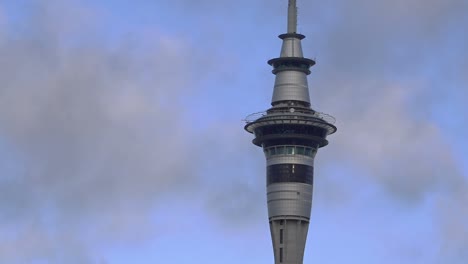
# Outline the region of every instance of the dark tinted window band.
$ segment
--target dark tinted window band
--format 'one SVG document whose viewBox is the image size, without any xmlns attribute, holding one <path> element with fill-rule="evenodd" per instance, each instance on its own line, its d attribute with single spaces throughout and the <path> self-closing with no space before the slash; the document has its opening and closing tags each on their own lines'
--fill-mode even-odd
<svg viewBox="0 0 468 264">
<path fill-rule="evenodd" d="M 268 126 L 260 127 L 255 130 L 255 134 L 257 137 L 260 136 L 276 134 L 296 134 L 313 135 L 321 137 L 326 137 L 327 133 L 327 130 L 323 128 L 314 126 L 298 125 L 272 125 Z"/>
<path fill-rule="evenodd" d="M 277 164 L 273 165 L 267 166 L 267 185 L 275 183 L 292 182 L 296 182 L 309 184 L 313 184 L 313 166 L 310 166 L 298 164 Z"/>
</svg>

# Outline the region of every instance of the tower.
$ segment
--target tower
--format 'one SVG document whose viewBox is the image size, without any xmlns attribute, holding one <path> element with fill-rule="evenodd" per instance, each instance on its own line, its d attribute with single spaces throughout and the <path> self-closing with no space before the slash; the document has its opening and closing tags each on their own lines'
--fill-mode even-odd
<svg viewBox="0 0 468 264">
<path fill-rule="evenodd" d="M 287 33 L 278 36 L 283 42 L 280 57 L 267 61 L 273 68 L 272 73 L 276 75 L 271 106 L 266 112 L 250 115 L 246 120 L 245 130 L 254 134 L 253 144 L 263 148 L 266 159 L 266 172 L 267 200 L 269 221 L 274 253 L 275 264 L 302 264 L 311 212 L 313 181 L 314 158 L 318 149 L 329 144 L 325 137 L 336 132 L 333 117 L 311 109 L 307 78 L 315 61 L 303 57 L 301 41 L 305 36 L 297 33 L 297 11 L 296 0 L 289 0 L 288 13 Z"/>
</svg>

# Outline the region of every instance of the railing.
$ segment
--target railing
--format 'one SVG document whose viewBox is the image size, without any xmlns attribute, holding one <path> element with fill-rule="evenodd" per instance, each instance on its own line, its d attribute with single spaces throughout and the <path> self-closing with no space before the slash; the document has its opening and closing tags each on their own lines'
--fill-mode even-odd
<svg viewBox="0 0 468 264">
<path fill-rule="evenodd" d="M 300 109 L 290 108 L 290 110 L 288 111 L 281 110 L 273 112 L 268 114 L 267 111 L 257 112 L 249 115 L 244 119 L 242 120 L 246 122 L 246 123 L 250 123 L 255 121 L 263 117 L 270 117 L 274 118 L 274 117 L 287 115 L 289 116 L 293 116 L 293 115 L 297 116 L 312 117 L 320 119 L 330 124 L 335 124 L 336 120 L 334 117 L 328 114 L 320 112 L 310 111 L 301 111 Z"/>
</svg>

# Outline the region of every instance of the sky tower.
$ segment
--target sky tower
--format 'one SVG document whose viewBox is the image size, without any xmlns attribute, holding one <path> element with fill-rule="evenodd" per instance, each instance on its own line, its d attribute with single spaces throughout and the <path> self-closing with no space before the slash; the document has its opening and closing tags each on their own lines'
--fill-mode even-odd
<svg viewBox="0 0 468 264">
<path fill-rule="evenodd" d="M 313 181 L 314 158 L 318 149 L 329 144 L 325 137 L 336 132 L 333 117 L 311 109 L 307 78 L 315 61 L 303 57 L 301 41 L 305 36 L 297 33 L 297 11 L 296 0 L 289 0 L 288 13 L 287 33 L 278 36 L 283 42 L 280 57 L 267 61 L 273 68 L 272 73 L 276 75 L 271 105 L 272 107 L 265 112 L 253 114 L 247 117 L 246 131 L 254 134 L 253 144 L 263 148 L 266 159 L 266 178 L 268 214 L 274 253 L 275 264 L 302 264 L 311 212 Z"/>
</svg>

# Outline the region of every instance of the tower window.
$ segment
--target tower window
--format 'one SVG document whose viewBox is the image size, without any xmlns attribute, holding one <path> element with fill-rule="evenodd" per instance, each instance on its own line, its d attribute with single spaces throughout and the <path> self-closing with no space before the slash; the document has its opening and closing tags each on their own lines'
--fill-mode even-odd
<svg viewBox="0 0 468 264">
<path fill-rule="evenodd" d="M 280 263 L 284 262 L 283 261 L 283 248 L 280 248 L 279 251 L 279 255 Z"/>
<path fill-rule="evenodd" d="M 304 147 L 296 147 L 296 153 L 300 155 L 304 155 Z"/>
<path fill-rule="evenodd" d="M 283 229 L 280 229 L 280 244 L 283 244 Z"/>
<path fill-rule="evenodd" d="M 300 164 L 276 164 L 274 165 L 267 166 L 267 186 L 274 183 L 287 182 L 299 182 L 309 184 L 313 184 L 313 166 L 309 166 Z"/>
<path fill-rule="evenodd" d="M 270 149 L 270 154 L 272 155 L 276 155 L 276 150 L 274 147 Z"/>
<path fill-rule="evenodd" d="M 269 147 L 265 147 L 264 150 L 266 157 L 270 157 L 276 155 L 303 155 L 311 157 L 314 157 L 315 153 L 316 153 L 317 149 L 304 146 L 271 146 Z"/>
<path fill-rule="evenodd" d="M 285 147 L 281 146 L 279 147 L 277 147 L 276 151 L 277 149 L 277 154 L 282 155 L 280 154 L 285 154 Z"/>
</svg>

